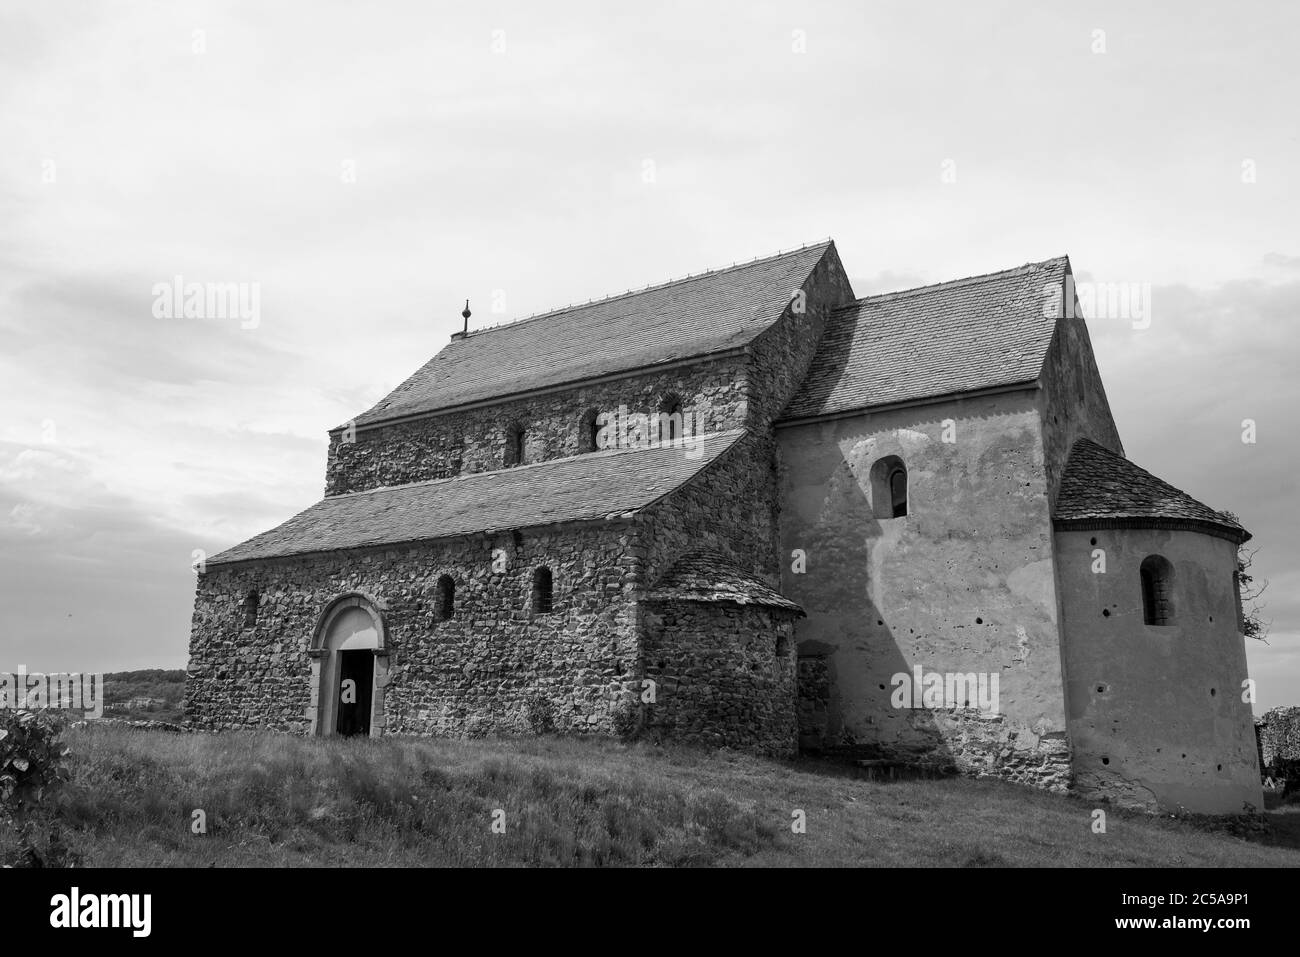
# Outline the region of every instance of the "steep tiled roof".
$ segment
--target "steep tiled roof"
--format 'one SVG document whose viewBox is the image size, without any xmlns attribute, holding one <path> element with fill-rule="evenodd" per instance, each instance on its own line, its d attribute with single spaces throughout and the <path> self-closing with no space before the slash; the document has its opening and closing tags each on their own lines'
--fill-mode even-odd
<svg viewBox="0 0 1300 957">
<path fill-rule="evenodd" d="M 1153 521 L 1185 523 L 1243 541 L 1251 535 L 1238 523 L 1132 463 L 1123 457 L 1088 439 L 1079 439 L 1072 448 L 1059 486 L 1054 515 L 1057 524 L 1119 523 L 1129 525 L 1139 525 Z"/>
<path fill-rule="evenodd" d="M 700 437 L 698 445 L 612 450 L 472 475 L 328 497 L 288 521 L 208 560 L 208 565 L 370 546 L 394 544 L 565 522 L 606 518 L 641 510 L 683 484 L 741 439 L 743 429 Z"/>
<path fill-rule="evenodd" d="M 449 344 L 385 398 L 354 421 L 360 425 L 502 397 L 539 388 L 710 354 L 747 344 L 776 321 L 831 245 L 829 241 L 794 251 L 476 332 Z"/>
<path fill-rule="evenodd" d="M 905 291 L 864 298 L 833 313 L 804 384 L 784 412 L 786 418 L 814 416 L 1019 383 L 1031 383 L 1039 377 L 1054 329 L 1054 322 L 1044 317 L 1045 286 L 1061 289 L 1069 262 L 1066 256 L 1009 270 Z"/>
<path fill-rule="evenodd" d="M 778 608 L 803 616 L 804 612 L 800 606 L 781 595 L 759 579 L 738 569 L 735 564 L 719 553 L 711 550 L 698 550 L 680 559 L 660 579 L 648 593 L 647 598 L 661 600 L 697 602 L 712 602 L 762 606 Z"/>
</svg>

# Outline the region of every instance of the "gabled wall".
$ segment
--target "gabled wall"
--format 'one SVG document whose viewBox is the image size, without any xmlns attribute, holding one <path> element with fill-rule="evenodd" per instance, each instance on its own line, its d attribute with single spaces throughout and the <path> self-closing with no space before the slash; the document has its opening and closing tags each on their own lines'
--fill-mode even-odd
<svg viewBox="0 0 1300 957">
<path fill-rule="evenodd" d="M 734 561 L 738 568 L 756 575 L 775 587 L 778 580 L 775 566 L 778 543 L 773 464 L 764 454 L 764 446 L 757 436 L 747 434 L 684 485 L 651 506 L 636 518 L 644 585 L 651 586 L 681 558 L 701 547 L 716 550 Z M 680 454 L 689 455 L 689 447 L 684 447 Z"/>
<path fill-rule="evenodd" d="M 832 311 L 856 299 L 835 247 L 831 245 L 800 289 L 803 294 L 802 302 L 789 305 L 781 319 L 750 344 L 746 388 L 749 415 L 748 426 L 756 433 L 767 432 L 802 384 L 820 343 L 827 319 Z"/>
<path fill-rule="evenodd" d="M 1055 333 L 1041 372 L 1039 402 L 1042 419 L 1043 444 L 1050 499 L 1054 504 L 1062 473 L 1071 448 L 1078 439 L 1087 438 L 1120 455 L 1124 452 L 1096 361 L 1087 327 L 1076 297 L 1073 310 L 1061 310 L 1069 314 L 1056 319 Z M 1072 273 L 1067 270 L 1063 293 L 1073 296 Z"/>
</svg>

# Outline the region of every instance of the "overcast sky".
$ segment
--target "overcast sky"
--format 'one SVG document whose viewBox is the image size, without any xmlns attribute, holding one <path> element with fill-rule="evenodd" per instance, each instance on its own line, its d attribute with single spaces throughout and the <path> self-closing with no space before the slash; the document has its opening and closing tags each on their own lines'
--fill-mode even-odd
<svg viewBox="0 0 1300 957">
<path fill-rule="evenodd" d="M 1300 261 L 1295 4 L 1278 4 L 782 3 L 71 3 L 0 3 L 0 570 L 7 627 L 0 670 L 102 670 L 185 666 L 194 586 L 192 551 L 215 552 L 282 521 L 322 496 L 327 430 L 368 407 L 445 344 L 467 296 L 484 325 L 833 236 L 859 295 L 986 272 L 1069 253 L 1080 280 L 1150 284 L 1151 327 L 1094 318 L 1089 327 L 1128 457 L 1215 507 L 1236 510 L 1253 533 L 1273 637 L 1248 649 L 1262 707 L 1300 702 L 1300 527 L 1296 506 Z M 259 322 L 155 317 L 153 286 L 180 274 L 186 281 L 258 283 Z M 1245 418 L 1257 422 L 1257 442 L 1241 442 Z"/>
</svg>

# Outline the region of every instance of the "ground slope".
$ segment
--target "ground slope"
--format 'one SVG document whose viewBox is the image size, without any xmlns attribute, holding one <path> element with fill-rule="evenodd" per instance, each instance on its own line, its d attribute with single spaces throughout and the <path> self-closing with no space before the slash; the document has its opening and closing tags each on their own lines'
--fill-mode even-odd
<svg viewBox="0 0 1300 957">
<path fill-rule="evenodd" d="M 260 734 L 203 735 L 87 727 L 70 733 L 72 789 L 61 815 L 64 839 L 88 866 L 405 865 L 582 865 L 1037 866 L 1300 866 L 1300 805 L 1274 811 L 1272 832 L 1244 838 L 1183 823 L 1107 809 L 1107 833 L 1093 833 L 1093 804 L 997 782 L 962 779 L 871 780 L 858 771 L 816 762 L 777 762 L 741 755 L 588 738 L 456 741 L 423 739 L 327 740 Z M 194 834 L 195 810 L 202 811 L 207 833 Z M 807 832 L 793 831 L 802 810 Z"/>
</svg>

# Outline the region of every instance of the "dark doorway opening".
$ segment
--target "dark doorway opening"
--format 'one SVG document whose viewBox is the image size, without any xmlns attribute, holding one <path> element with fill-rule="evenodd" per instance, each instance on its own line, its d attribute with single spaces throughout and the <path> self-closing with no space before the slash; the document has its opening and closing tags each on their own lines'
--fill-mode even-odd
<svg viewBox="0 0 1300 957">
<path fill-rule="evenodd" d="M 340 736 L 369 735 L 370 727 L 374 661 L 374 652 L 369 650 L 339 651 L 340 680 L 338 690 L 338 716 L 336 731 Z"/>
</svg>

